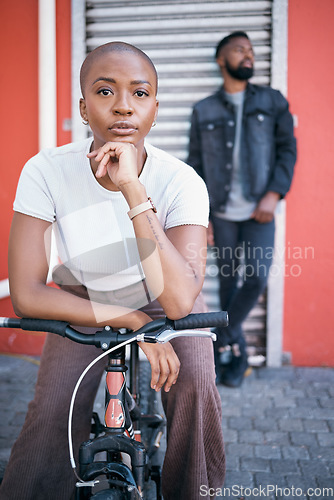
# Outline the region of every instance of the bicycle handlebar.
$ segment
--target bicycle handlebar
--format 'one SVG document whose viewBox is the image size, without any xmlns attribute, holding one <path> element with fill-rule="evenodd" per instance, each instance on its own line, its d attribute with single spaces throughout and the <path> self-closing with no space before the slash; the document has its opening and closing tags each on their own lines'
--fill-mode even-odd
<svg viewBox="0 0 334 500">
<path fill-rule="evenodd" d="M 174 329 L 177 330 L 190 329 L 212 327 L 224 327 L 228 326 L 228 315 L 226 311 L 217 311 L 219 312 L 201 313 L 196 313 L 190 314 L 185 317 L 174 321 Z"/>
<path fill-rule="evenodd" d="M 0 327 L 9 328 L 18 328 L 28 331 L 38 331 L 54 333 L 67 338 L 78 343 L 89 345 L 94 345 L 105 350 L 122 342 L 135 338 L 140 341 L 164 343 L 178 336 L 204 336 L 216 339 L 215 333 L 204 331 L 194 331 L 193 329 L 219 326 L 224 327 L 228 325 L 228 315 L 226 311 L 217 312 L 190 314 L 184 318 L 176 320 L 171 320 L 166 317 L 158 319 L 148 323 L 136 331 L 129 333 L 122 333 L 107 326 L 102 331 L 98 331 L 94 334 L 84 334 L 79 332 L 70 326 L 68 322 L 61 321 L 29 318 L 0 318 Z M 177 333 L 182 330 L 182 333 Z"/>
</svg>

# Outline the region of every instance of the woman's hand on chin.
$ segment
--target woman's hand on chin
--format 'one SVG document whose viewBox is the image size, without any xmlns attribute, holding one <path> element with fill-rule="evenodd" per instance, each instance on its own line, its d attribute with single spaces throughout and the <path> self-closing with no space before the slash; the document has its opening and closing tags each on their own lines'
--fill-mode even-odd
<svg viewBox="0 0 334 500">
<path fill-rule="evenodd" d="M 122 187 L 129 183 L 138 182 L 138 168 L 137 149 L 133 144 L 122 142 L 106 142 L 103 146 L 88 153 L 87 158 L 95 160 L 97 167 L 95 174 L 98 179 L 108 175 L 113 184 L 122 191 Z"/>
</svg>

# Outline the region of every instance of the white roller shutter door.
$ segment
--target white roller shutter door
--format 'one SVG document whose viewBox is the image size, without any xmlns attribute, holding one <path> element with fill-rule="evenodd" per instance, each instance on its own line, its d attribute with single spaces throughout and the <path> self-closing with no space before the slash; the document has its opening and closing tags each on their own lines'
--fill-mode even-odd
<svg viewBox="0 0 334 500">
<path fill-rule="evenodd" d="M 256 57 L 256 75 L 253 80 L 257 83 L 270 84 L 271 24 L 271 1 L 265 0 L 231 1 L 188 1 L 176 0 L 166 1 L 138 0 L 112 1 L 91 0 L 86 4 L 86 37 L 87 51 L 111 40 L 120 40 L 136 45 L 149 55 L 155 64 L 159 75 L 159 96 L 160 106 L 157 125 L 150 135 L 150 142 L 184 160 L 187 155 L 189 120 L 193 104 L 216 90 L 221 83 L 220 75 L 214 60 L 215 46 L 219 40 L 233 30 L 245 30 L 253 41 Z"/>
<path fill-rule="evenodd" d="M 99 45 L 114 40 L 124 41 L 135 45 L 143 50 L 153 61 L 159 74 L 159 91 L 158 96 L 160 103 L 157 125 L 149 134 L 150 142 L 183 160 L 187 158 L 188 139 L 191 111 L 194 103 L 212 93 L 221 85 L 221 78 L 214 59 L 215 47 L 219 40 L 232 31 L 242 30 L 247 32 L 253 44 L 256 56 L 254 83 L 270 84 L 271 62 L 272 0 L 220 0 L 195 1 L 179 0 L 125 0 L 121 1 L 101 0 L 90 0 L 83 4 L 78 0 L 73 0 L 75 13 L 75 4 L 85 11 L 85 43 L 84 52 L 89 52 Z M 265 318 L 266 314 L 265 297 L 262 297 L 244 324 L 250 354 L 265 354 Z M 204 292 L 210 309 L 214 310 L 219 309 L 218 296 L 217 268 L 209 253 L 207 277 L 205 281 Z"/>
</svg>

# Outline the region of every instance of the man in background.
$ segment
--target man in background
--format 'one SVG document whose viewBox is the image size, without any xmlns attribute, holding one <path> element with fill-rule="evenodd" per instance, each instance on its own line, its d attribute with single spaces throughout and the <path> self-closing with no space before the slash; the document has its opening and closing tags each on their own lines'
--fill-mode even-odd
<svg viewBox="0 0 334 500">
<path fill-rule="evenodd" d="M 217 330 L 218 337 L 215 347 L 217 381 L 232 388 L 240 386 L 248 369 L 246 343 L 241 326 L 266 286 L 273 254 L 275 226 L 274 215 L 278 201 L 284 197 L 290 188 L 296 157 L 296 142 L 293 132 L 293 121 L 287 101 L 280 92 L 271 88 L 252 84 L 248 80 L 253 76 L 254 54 L 252 45 L 246 32 L 237 31 L 220 40 L 216 50 L 216 61 L 219 66 L 223 80 L 222 89 L 194 105 L 191 126 L 188 161 L 206 182 L 210 196 L 211 214 L 208 232 L 208 243 L 214 245 L 219 268 L 220 298 L 221 309 L 229 311 L 230 327 Z"/>
</svg>

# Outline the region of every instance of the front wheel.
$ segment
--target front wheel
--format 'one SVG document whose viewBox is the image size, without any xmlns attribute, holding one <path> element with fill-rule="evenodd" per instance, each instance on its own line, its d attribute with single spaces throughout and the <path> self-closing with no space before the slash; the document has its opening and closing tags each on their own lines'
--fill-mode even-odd
<svg viewBox="0 0 334 500">
<path fill-rule="evenodd" d="M 97 493 L 91 497 L 91 500 L 128 500 L 129 498 L 125 493 L 117 490 L 104 490 Z"/>
<path fill-rule="evenodd" d="M 96 493 L 91 497 L 90 496 L 91 500 L 136 500 L 142 498 L 135 492 L 125 492 L 119 489 L 109 489 L 107 490 L 103 490 Z"/>
</svg>

